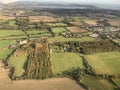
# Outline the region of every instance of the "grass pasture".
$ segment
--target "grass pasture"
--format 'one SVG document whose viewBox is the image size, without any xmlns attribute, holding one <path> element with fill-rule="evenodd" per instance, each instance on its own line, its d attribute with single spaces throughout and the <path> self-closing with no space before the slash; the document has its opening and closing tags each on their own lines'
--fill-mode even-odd
<svg viewBox="0 0 120 90">
<path fill-rule="evenodd" d="M 16 21 L 9 21 L 9 25 L 12 26 L 16 26 Z"/>
<path fill-rule="evenodd" d="M 81 80 L 80 82 L 87 86 L 89 89 L 90 90 L 114 90 L 115 86 L 111 84 L 108 80 L 99 80 L 92 77 L 87 76 L 83 76 L 82 75 Z"/>
<path fill-rule="evenodd" d="M 120 87 L 120 79 L 113 79 L 113 81 L 118 85 L 116 86 Z"/>
<path fill-rule="evenodd" d="M 81 42 L 90 41 L 94 41 L 94 39 L 90 37 L 86 37 L 78 38 L 66 38 L 62 36 L 55 36 L 57 37 L 49 38 L 48 41 L 49 43 L 60 42 L 73 41 Z"/>
<path fill-rule="evenodd" d="M 77 33 L 83 33 L 88 31 L 86 30 L 85 29 L 74 26 L 75 27 L 67 27 L 67 28 L 70 32 Z"/>
<path fill-rule="evenodd" d="M 11 54 L 13 50 L 12 49 L 8 49 L 8 46 L 11 44 L 16 43 L 13 41 L 5 40 L 1 40 L 3 41 L 0 41 L 0 60 L 4 60 L 8 57 L 7 56 Z"/>
<path fill-rule="evenodd" d="M 17 76 L 15 77 L 20 76 L 23 74 L 24 70 L 23 67 L 24 69 L 25 60 L 26 62 L 26 57 L 22 57 L 12 56 L 11 58 L 10 56 L 9 62 L 8 60 L 9 65 L 15 68 L 14 76 Z"/>
<path fill-rule="evenodd" d="M 66 32 L 67 30 L 65 28 L 61 27 L 56 27 L 58 28 L 52 28 L 52 32 L 56 34 L 63 33 L 61 32 Z"/>
<path fill-rule="evenodd" d="M 61 74 L 63 72 L 72 68 L 78 68 L 76 67 L 84 68 L 82 60 L 79 54 L 73 53 L 52 53 L 52 57 L 51 55 L 52 59 L 51 57 L 53 68 L 54 75 L 55 74 Z"/>
<path fill-rule="evenodd" d="M 87 61 L 88 61 L 88 62 L 93 68 L 97 74 L 111 74 L 109 75 L 114 74 L 112 75 L 116 74 L 120 74 L 120 68 L 119 70 L 120 60 L 120 52 L 107 52 L 103 53 L 99 53 L 90 55 L 87 55 L 85 56 Z"/>
<path fill-rule="evenodd" d="M 50 32 L 47 30 L 29 30 L 27 31 L 26 31 L 28 35 L 32 38 L 34 38 L 37 37 L 35 38 L 40 37 L 51 36 Z"/>
<path fill-rule="evenodd" d="M 3 37 L 14 37 L 25 36 L 25 33 L 20 30 L 0 30 L 0 38 Z"/>
</svg>

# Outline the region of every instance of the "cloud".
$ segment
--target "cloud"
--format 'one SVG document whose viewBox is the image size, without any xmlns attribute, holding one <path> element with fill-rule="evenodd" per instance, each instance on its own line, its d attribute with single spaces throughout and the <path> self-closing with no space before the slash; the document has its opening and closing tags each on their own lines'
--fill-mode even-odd
<svg viewBox="0 0 120 90">
<path fill-rule="evenodd" d="M 17 1 L 20 1 L 18 0 L 0 0 L 1 2 L 5 4 Z"/>
</svg>

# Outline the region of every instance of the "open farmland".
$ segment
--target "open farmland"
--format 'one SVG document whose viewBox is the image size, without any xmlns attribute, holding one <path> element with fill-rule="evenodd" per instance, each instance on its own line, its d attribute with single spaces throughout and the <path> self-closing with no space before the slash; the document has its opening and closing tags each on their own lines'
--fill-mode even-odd
<svg viewBox="0 0 120 90">
<path fill-rule="evenodd" d="M 45 37 L 49 36 L 47 37 L 51 36 L 50 32 L 47 30 L 29 30 L 25 32 L 29 35 L 30 38 L 35 38 Z"/>
<path fill-rule="evenodd" d="M 62 33 L 67 31 L 65 28 L 61 27 L 55 27 L 57 28 L 52 28 L 52 32 L 56 34 Z"/>
<path fill-rule="evenodd" d="M 80 86 L 74 81 L 68 78 L 52 78 L 54 79 L 40 80 L 26 80 L 14 81 L 10 83 L 6 84 L 8 83 L 3 83 L 3 82 L 1 83 L 0 81 L 0 89 L 3 90 L 86 90 L 84 89 Z"/>
<path fill-rule="evenodd" d="M 119 70 L 120 60 L 120 52 L 107 52 L 103 53 L 99 53 L 90 55 L 87 55 L 85 56 L 87 61 L 88 61 L 88 62 L 93 68 L 97 74 L 114 74 L 112 75 L 116 74 L 120 74 L 120 68 Z"/>
<path fill-rule="evenodd" d="M 113 81 L 118 85 L 116 86 L 120 87 L 120 79 L 113 79 Z"/>
<path fill-rule="evenodd" d="M 62 36 L 55 36 L 57 37 L 49 38 L 48 41 L 49 43 L 60 42 L 73 41 L 83 42 L 88 41 L 94 41 L 94 39 L 90 37 L 86 37 L 78 38 L 66 38 Z"/>
<path fill-rule="evenodd" d="M 113 39 L 113 42 L 120 44 L 120 39 Z"/>
<path fill-rule="evenodd" d="M 82 24 L 83 23 L 78 21 L 76 22 L 68 22 L 71 24 L 77 26 L 81 26 Z"/>
<path fill-rule="evenodd" d="M 29 18 L 31 23 L 32 22 L 41 22 L 39 21 L 48 22 L 56 22 L 57 20 L 58 19 L 51 16 L 31 16 Z"/>
<path fill-rule="evenodd" d="M 8 63 L 10 66 L 15 68 L 14 75 L 14 76 L 18 77 L 22 75 L 24 71 L 24 64 L 26 60 L 26 56 L 18 57 L 20 56 L 11 56 L 8 61 Z"/>
<path fill-rule="evenodd" d="M 64 23 L 63 23 L 47 23 L 45 24 L 51 27 L 61 27 L 59 26 L 64 27 L 68 25 Z"/>
<path fill-rule="evenodd" d="M 13 50 L 12 49 L 8 49 L 8 46 L 11 44 L 16 43 L 13 41 L 5 40 L 1 40 L 3 41 L 0 41 L 0 60 L 5 60 L 8 56 L 9 55 L 11 54 Z"/>
<path fill-rule="evenodd" d="M 82 59 L 79 54 L 73 53 L 52 53 L 52 57 L 51 55 L 52 59 L 52 63 L 53 67 L 54 71 L 53 69 L 54 74 L 62 74 L 62 72 L 67 71 L 72 68 L 78 68 L 76 67 L 84 68 L 83 64 Z"/>
<path fill-rule="evenodd" d="M 120 26 L 120 19 L 108 19 L 108 23 L 109 23 L 114 26 Z"/>
<path fill-rule="evenodd" d="M 88 31 L 82 28 L 76 27 L 67 27 L 67 28 L 70 32 L 77 33 L 83 33 Z"/>
<path fill-rule="evenodd" d="M 82 75 L 81 80 L 80 82 L 87 86 L 90 90 L 114 90 L 115 86 L 111 84 L 108 80 L 102 80 L 96 79 L 92 77 L 87 76 L 83 76 Z"/>
<path fill-rule="evenodd" d="M 90 25 L 97 25 L 97 24 L 96 20 L 85 20 L 84 22 Z"/>
<path fill-rule="evenodd" d="M 15 20 L 15 17 L 10 16 L 6 16 L 0 15 L 0 20 L 6 20 L 4 21 L 11 20 Z"/>
<path fill-rule="evenodd" d="M 20 30 L 0 30 L 0 38 L 3 37 L 15 37 L 24 36 L 26 34 Z M 13 34 L 13 32 L 14 32 L 14 33 Z"/>
</svg>

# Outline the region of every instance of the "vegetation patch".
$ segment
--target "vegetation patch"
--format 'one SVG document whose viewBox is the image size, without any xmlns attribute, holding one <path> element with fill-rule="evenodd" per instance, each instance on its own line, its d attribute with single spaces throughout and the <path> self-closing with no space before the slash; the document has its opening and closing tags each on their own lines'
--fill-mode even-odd
<svg viewBox="0 0 120 90">
<path fill-rule="evenodd" d="M 90 64 L 97 74 L 105 74 L 112 75 L 110 74 L 115 75 L 116 75 L 120 74 L 119 71 L 120 73 L 120 69 L 118 68 L 120 64 L 120 52 L 107 52 L 103 53 L 99 53 L 90 55 L 86 55 L 85 57 L 89 64 Z"/>
<path fill-rule="evenodd" d="M 63 72 L 68 70 L 72 68 L 78 68 L 78 67 L 83 69 L 84 68 L 85 68 L 83 64 L 82 59 L 80 56 L 80 54 L 74 53 L 52 53 L 52 57 L 51 55 L 52 59 L 51 57 L 53 68 L 54 70 L 53 71 L 55 75 L 58 74 L 62 74 Z"/>
<path fill-rule="evenodd" d="M 83 33 L 88 31 L 84 29 L 79 27 L 67 27 L 67 28 L 70 32 L 77 33 Z"/>
</svg>

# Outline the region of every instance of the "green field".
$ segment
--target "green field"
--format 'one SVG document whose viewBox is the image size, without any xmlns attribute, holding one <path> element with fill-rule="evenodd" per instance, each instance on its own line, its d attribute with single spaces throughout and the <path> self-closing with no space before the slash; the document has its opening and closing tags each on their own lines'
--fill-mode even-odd
<svg viewBox="0 0 120 90">
<path fill-rule="evenodd" d="M 9 65 L 15 68 L 14 76 L 18 77 L 22 75 L 24 71 L 24 66 L 26 59 L 26 57 L 22 57 L 12 56 L 11 58 L 10 56 L 9 62 L 8 60 Z"/>
<path fill-rule="evenodd" d="M 51 35 L 48 30 L 28 30 L 30 31 L 26 31 L 30 38 L 35 38 L 40 37 L 51 36 Z"/>
<path fill-rule="evenodd" d="M 20 30 L 0 30 L 0 37 L 9 37 L 14 36 L 12 37 L 18 36 L 18 37 L 22 35 L 23 37 L 25 35 L 24 32 L 23 32 Z"/>
<path fill-rule="evenodd" d="M 116 90 L 114 89 L 115 87 L 115 86 L 111 84 L 108 80 L 98 80 L 92 77 L 87 76 L 83 76 L 82 75 L 81 80 L 80 82 L 87 86 L 89 89 L 90 90 Z"/>
<path fill-rule="evenodd" d="M 8 57 L 7 56 L 11 54 L 13 50 L 12 49 L 8 49 L 8 47 L 11 43 L 12 44 L 16 42 L 8 40 L 3 40 L 1 41 L 0 42 L 0 60 L 4 60 Z"/>
<path fill-rule="evenodd" d="M 66 26 L 68 25 L 64 23 L 46 23 L 46 25 L 53 27 Z"/>
<path fill-rule="evenodd" d="M 9 21 L 9 25 L 12 26 L 16 26 L 16 21 Z"/>
<path fill-rule="evenodd" d="M 120 87 L 120 79 L 113 79 L 113 81 L 118 85 L 116 86 Z"/>
<path fill-rule="evenodd" d="M 61 32 L 66 32 L 67 30 L 65 28 L 61 27 L 56 27 L 58 28 L 52 28 L 52 32 L 56 34 L 63 33 Z"/>
<path fill-rule="evenodd" d="M 57 36 L 53 38 L 49 38 L 48 41 L 50 43 L 56 42 L 60 42 L 73 41 L 83 42 L 88 41 L 94 41 L 94 39 L 90 37 L 86 37 L 78 38 L 66 38 L 62 36 Z"/>
<path fill-rule="evenodd" d="M 113 42 L 120 44 L 120 39 L 113 39 Z"/>
<path fill-rule="evenodd" d="M 114 74 L 112 75 L 116 74 L 120 74 L 120 68 L 119 70 L 120 62 L 120 52 L 106 52 L 104 53 L 99 53 L 90 55 L 86 55 L 85 57 L 88 62 L 93 68 L 96 72 L 98 74 Z"/>
<path fill-rule="evenodd" d="M 52 53 L 51 60 L 52 60 L 53 70 L 54 74 L 61 74 L 63 72 L 72 68 L 78 68 L 76 67 L 84 68 L 82 60 L 79 54 L 75 53 Z"/>
</svg>

